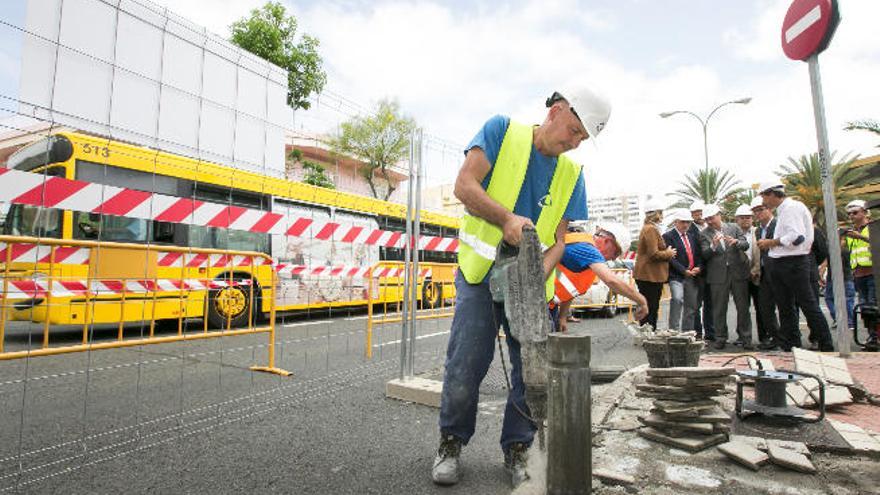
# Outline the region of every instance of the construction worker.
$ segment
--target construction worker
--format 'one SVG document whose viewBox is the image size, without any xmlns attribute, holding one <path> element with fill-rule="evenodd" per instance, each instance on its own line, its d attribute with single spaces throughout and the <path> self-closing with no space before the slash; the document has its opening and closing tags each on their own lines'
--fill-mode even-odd
<svg viewBox="0 0 880 495">
<path fill-rule="evenodd" d="M 597 277 L 605 283 L 614 293 L 621 294 L 635 302 L 637 306 L 635 313 L 636 319 L 640 319 L 647 314 L 647 301 L 638 291 L 616 275 L 606 264 L 606 260 L 612 260 L 620 256 L 624 251 L 622 246 L 629 246 L 631 239 L 629 232 L 623 225 L 608 222 L 598 227 L 594 236 L 584 232 L 581 226 L 571 228 L 565 237 L 565 251 L 561 261 L 557 266 L 557 274 L 555 284 L 555 292 L 551 306 L 558 306 L 558 321 L 556 328 L 562 332 L 567 331 L 571 304 L 574 298 L 585 293 Z"/>
<path fill-rule="evenodd" d="M 873 276 L 873 266 L 868 233 L 869 214 L 864 200 L 854 200 L 846 205 L 846 212 L 853 225 L 853 229 L 845 231 L 843 239 L 846 246 L 850 251 L 850 265 L 852 269 L 855 288 L 858 295 L 860 306 L 877 306 L 876 289 L 876 282 Z M 878 351 L 878 341 L 877 328 L 867 328 L 868 335 L 865 350 Z"/>
<path fill-rule="evenodd" d="M 454 194 L 467 207 L 459 232 L 458 270 L 455 278 L 456 296 L 455 311 L 448 344 L 439 419 L 441 441 L 432 467 L 432 479 L 436 484 L 449 485 L 457 483 L 461 475 L 460 451 L 469 441 L 475 430 L 480 385 L 494 357 L 494 343 L 501 325 L 509 336 L 503 305 L 494 303 L 489 289 L 489 274 L 501 239 L 513 246 L 519 246 L 524 226 L 533 226 L 542 244 L 547 246 L 543 260 L 547 301 L 553 296 L 554 282 L 553 273 L 564 252 L 564 238 L 569 221 L 587 220 L 585 188 L 580 166 L 563 154 L 578 147 L 585 139 L 598 137 L 610 115 L 610 103 L 590 90 L 579 88 L 569 91 L 555 92 L 545 101 L 548 111 L 541 126 L 522 124 L 500 115 L 489 119 L 467 147 L 464 161 L 456 180 Z M 504 415 L 501 437 L 505 468 L 510 472 L 512 484 L 517 486 L 528 478 L 526 471 L 527 452 L 536 431 L 526 404 L 519 342 L 508 336 L 507 341 L 511 366 L 511 387 Z"/>
</svg>

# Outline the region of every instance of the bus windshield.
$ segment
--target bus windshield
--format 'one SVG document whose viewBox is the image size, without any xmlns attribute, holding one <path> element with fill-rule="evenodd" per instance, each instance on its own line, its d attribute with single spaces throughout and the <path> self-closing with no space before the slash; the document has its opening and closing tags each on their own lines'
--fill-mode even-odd
<svg viewBox="0 0 880 495">
<path fill-rule="evenodd" d="M 7 164 L 7 168 L 28 171 L 51 164 L 64 162 L 70 159 L 74 150 L 71 141 L 66 137 L 62 135 L 53 135 L 30 144 L 19 150 L 9 157 Z"/>
<path fill-rule="evenodd" d="M 18 204 L 12 204 L 9 210 L 3 230 L 3 234 L 19 236 L 62 238 L 62 230 L 63 210 L 38 206 Z M 64 167 L 56 166 L 44 169 L 45 176 L 64 176 L 65 172 Z"/>
</svg>

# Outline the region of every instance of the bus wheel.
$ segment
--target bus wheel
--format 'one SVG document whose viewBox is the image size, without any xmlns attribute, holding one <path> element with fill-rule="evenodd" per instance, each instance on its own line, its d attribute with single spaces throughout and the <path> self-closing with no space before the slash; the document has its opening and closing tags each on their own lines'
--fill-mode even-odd
<svg viewBox="0 0 880 495">
<path fill-rule="evenodd" d="M 209 325 L 213 328 L 234 328 L 246 326 L 248 323 L 248 315 L 250 308 L 249 286 L 243 285 L 233 285 L 231 286 L 211 291 L 209 297 L 207 317 Z"/>
<path fill-rule="evenodd" d="M 423 286 L 422 295 L 422 308 L 433 308 L 438 307 L 441 303 L 443 295 L 442 284 L 430 281 L 426 281 Z"/>
</svg>

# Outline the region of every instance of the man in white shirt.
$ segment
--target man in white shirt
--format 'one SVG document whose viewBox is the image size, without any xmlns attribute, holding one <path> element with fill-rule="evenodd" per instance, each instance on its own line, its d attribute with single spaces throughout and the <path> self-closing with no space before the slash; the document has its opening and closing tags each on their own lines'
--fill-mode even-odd
<svg viewBox="0 0 880 495">
<path fill-rule="evenodd" d="M 780 318 L 779 343 L 783 351 L 790 352 L 792 347 L 801 347 L 801 334 L 799 323 L 798 306 L 807 318 L 808 326 L 818 333 L 817 337 L 820 351 L 827 352 L 833 351 L 833 343 L 828 325 L 820 309 L 818 300 L 811 288 L 810 273 L 812 261 L 810 251 L 813 241 L 812 215 L 803 203 L 786 197 L 783 184 L 778 181 L 761 184 L 760 189 L 764 207 L 776 209 L 777 219 L 772 239 L 764 239 L 757 241 L 760 249 L 769 249 L 769 267 Z"/>
</svg>

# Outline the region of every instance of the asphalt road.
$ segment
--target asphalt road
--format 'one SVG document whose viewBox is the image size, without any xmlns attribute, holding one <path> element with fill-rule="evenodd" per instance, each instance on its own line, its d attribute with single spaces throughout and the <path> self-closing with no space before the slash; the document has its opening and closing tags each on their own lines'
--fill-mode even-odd
<svg viewBox="0 0 880 495">
<path fill-rule="evenodd" d="M 0 493 L 312 493 L 402 493 L 510 493 L 497 442 L 506 390 L 498 356 L 483 386 L 477 434 L 464 452 L 466 479 L 453 489 L 440 489 L 432 485 L 428 474 L 438 438 L 436 409 L 385 399 L 384 383 L 400 374 L 400 322 L 375 327 L 372 344 L 373 358 L 366 359 L 366 316 L 362 314 L 317 314 L 278 319 L 276 366 L 293 372 L 292 378 L 252 372 L 247 367 L 267 364 L 266 334 L 63 355 L 0 362 Z M 593 335 L 593 364 L 637 365 L 645 361 L 643 351 L 631 345 L 620 316 L 616 319 L 589 318 L 572 326 L 573 330 Z M 420 320 L 417 331 L 416 373 L 440 377 L 451 319 Z M 7 328 L 7 350 L 39 346 L 41 327 L 15 322 Z M 81 329 L 53 330 L 52 342 L 75 342 L 81 338 Z M 115 339 L 115 326 L 95 330 L 97 340 Z M 126 328 L 126 335 L 139 335 L 144 329 L 137 325 Z M 187 332 L 202 331 L 196 323 Z"/>
</svg>

